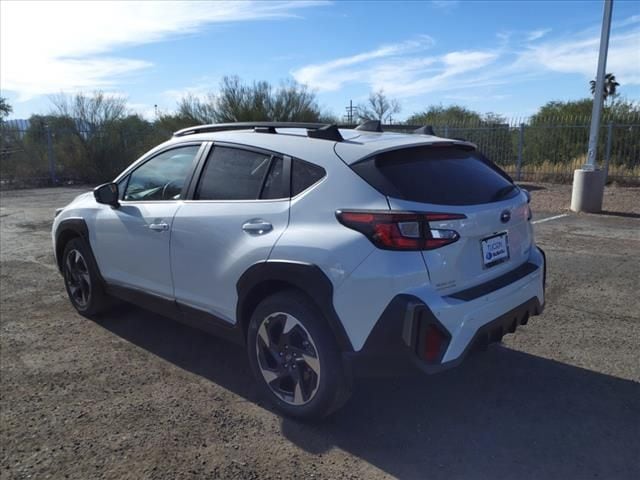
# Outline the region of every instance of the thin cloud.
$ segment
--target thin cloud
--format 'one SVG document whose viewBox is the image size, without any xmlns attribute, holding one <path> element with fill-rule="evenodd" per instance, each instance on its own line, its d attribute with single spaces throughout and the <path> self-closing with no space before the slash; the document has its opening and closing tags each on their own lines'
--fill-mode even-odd
<svg viewBox="0 0 640 480">
<path fill-rule="evenodd" d="M 26 100 L 38 95 L 71 90 L 115 87 L 126 78 L 152 66 L 150 62 L 140 59 L 119 57 L 111 54 L 119 48 L 161 41 L 173 36 L 194 34 L 207 24 L 295 17 L 300 9 L 327 3 L 310 1 L 271 2 L 249 1 L 242 2 L 234 1 L 202 2 L 197 1 L 163 2 L 55 2 L 0 2 L 0 83 L 3 90 L 17 91 L 19 100 Z"/>
<path fill-rule="evenodd" d="M 459 0 L 433 0 L 430 2 L 432 6 L 438 9 L 448 11 L 453 9 L 458 6 L 459 2 Z"/>
<path fill-rule="evenodd" d="M 519 62 L 523 68 L 541 68 L 549 71 L 580 74 L 587 78 L 595 77 L 599 46 L 599 35 L 585 38 L 545 42 L 544 44 L 534 46 L 521 54 Z M 607 63 L 607 71 L 615 73 L 617 79 L 624 85 L 631 85 L 640 84 L 640 31 L 611 35 Z"/>
<path fill-rule="evenodd" d="M 434 43 L 433 39 L 425 34 L 417 38 L 394 44 L 384 45 L 372 50 L 347 57 L 343 57 L 323 63 L 307 65 L 292 72 L 293 77 L 298 81 L 320 91 L 333 91 L 338 90 L 348 83 L 358 81 L 363 70 L 367 71 L 376 66 L 373 61 L 391 58 L 409 54 L 430 48 Z"/>
<path fill-rule="evenodd" d="M 551 28 L 544 28 L 546 29 L 542 29 L 534 30 L 528 33 L 527 38 L 528 41 L 534 41 L 539 39 L 551 32 Z"/>
<path fill-rule="evenodd" d="M 196 80 L 194 84 L 184 87 L 165 90 L 161 94 L 163 98 L 170 101 L 174 104 L 187 96 L 193 96 L 201 99 L 205 99 L 218 88 L 221 78 L 208 76 Z"/>
<path fill-rule="evenodd" d="M 293 71 L 292 76 L 299 82 L 319 91 L 336 91 L 348 84 L 365 83 L 373 90 L 383 89 L 388 94 L 400 97 L 407 97 L 441 89 L 444 85 L 443 80 L 454 81 L 467 72 L 479 69 L 493 62 L 497 57 L 497 53 L 486 51 L 456 51 L 438 56 L 417 56 L 421 52 L 432 46 L 434 42 L 429 36 L 419 38 L 396 44 L 384 46 L 348 57 L 343 57 L 320 64 L 312 64 Z"/>
<path fill-rule="evenodd" d="M 434 92 L 457 92 L 460 98 L 471 95 L 477 97 L 479 89 L 508 86 L 542 77 L 551 72 L 579 74 L 591 79 L 595 73 L 600 35 L 591 30 L 549 40 L 551 29 L 541 29 L 527 32 L 499 32 L 496 47 L 479 50 L 452 51 L 437 55 L 424 55 L 427 46 L 414 41 L 385 46 L 318 64 L 303 66 L 291 72 L 295 79 L 319 91 L 337 91 L 348 85 L 363 85 L 369 90 L 383 89 L 388 95 L 403 99 L 415 97 Z M 640 32 L 635 26 L 638 22 L 636 17 L 631 17 L 618 24 L 617 32 L 611 37 L 607 70 L 615 73 L 618 80 L 624 85 L 640 84 Z M 429 36 L 429 46 L 435 43 Z"/>
<path fill-rule="evenodd" d="M 618 28 L 626 26 L 635 24 L 636 23 L 640 23 L 640 15 L 633 15 L 623 20 L 616 22 L 613 23 L 613 28 Z"/>
</svg>

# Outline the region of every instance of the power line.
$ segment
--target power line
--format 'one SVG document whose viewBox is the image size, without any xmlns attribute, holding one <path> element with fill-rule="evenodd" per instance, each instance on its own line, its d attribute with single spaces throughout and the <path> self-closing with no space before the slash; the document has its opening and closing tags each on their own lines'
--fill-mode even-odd
<svg viewBox="0 0 640 480">
<path fill-rule="evenodd" d="M 345 109 L 347 112 L 346 119 L 348 124 L 354 124 L 354 117 L 358 115 L 357 114 L 358 107 L 353 105 L 353 103 L 351 99 L 349 103 L 349 104 Z"/>
</svg>

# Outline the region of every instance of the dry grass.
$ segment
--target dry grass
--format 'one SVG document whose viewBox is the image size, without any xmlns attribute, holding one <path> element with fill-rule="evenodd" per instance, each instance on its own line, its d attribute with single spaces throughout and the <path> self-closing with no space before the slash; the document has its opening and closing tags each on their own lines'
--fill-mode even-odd
<svg viewBox="0 0 640 480">
<path fill-rule="evenodd" d="M 521 181 L 530 181 L 560 183 L 572 183 L 574 170 L 581 168 L 586 162 L 586 155 L 582 155 L 575 158 L 570 162 L 559 164 L 548 161 L 535 165 L 523 165 L 521 172 Z M 625 165 L 610 164 L 608 174 L 608 182 L 614 182 L 625 185 L 640 185 L 640 163 L 632 168 Z M 515 164 L 503 165 L 502 168 L 513 176 L 517 170 Z"/>
</svg>

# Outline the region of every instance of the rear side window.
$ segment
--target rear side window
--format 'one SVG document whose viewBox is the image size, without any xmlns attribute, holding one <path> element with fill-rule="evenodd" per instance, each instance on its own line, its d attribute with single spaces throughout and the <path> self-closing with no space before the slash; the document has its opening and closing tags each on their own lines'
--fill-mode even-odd
<svg viewBox="0 0 640 480">
<path fill-rule="evenodd" d="M 322 167 L 303 161 L 296 159 L 292 159 L 292 182 L 291 195 L 294 196 L 310 187 L 325 176 L 325 171 Z"/>
<path fill-rule="evenodd" d="M 414 147 L 384 153 L 352 165 L 353 170 L 372 186 L 387 196 L 415 202 L 449 205 L 466 205 L 488 203 L 510 198 L 518 194 L 518 190 L 508 178 L 476 151 L 462 148 L 440 147 Z"/>
<path fill-rule="evenodd" d="M 288 197 L 288 185 L 284 178 L 283 167 L 283 159 L 276 156 L 273 160 L 268 174 L 265 181 L 260 198 L 263 199 L 276 199 Z"/>
<path fill-rule="evenodd" d="M 226 147 L 214 147 L 203 170 L 199 184 L 195 194 L 195 200 L 255 200 L 259 198 L 279 198 L 283 197 L 282 160 L 271 155 L 262 153 Z M 264 184 L 266 196 L 260 196 L 263 191 Z"/>
</svg>

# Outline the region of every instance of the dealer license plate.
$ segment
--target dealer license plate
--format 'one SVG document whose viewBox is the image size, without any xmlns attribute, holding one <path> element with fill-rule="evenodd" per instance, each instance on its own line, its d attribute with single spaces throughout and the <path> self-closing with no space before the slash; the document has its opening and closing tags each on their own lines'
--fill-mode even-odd
<svg viewBox="0 0 640 480">
<path fill-rule="evenodd" d="M 482 240 L 481 244 L 484 266 L 489 267 L 508 260 L 509 259 L 508 238 L 507 233 L 503 233 Z"/>
</svg>

